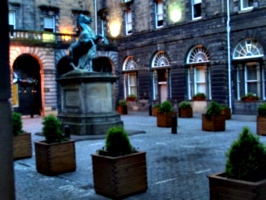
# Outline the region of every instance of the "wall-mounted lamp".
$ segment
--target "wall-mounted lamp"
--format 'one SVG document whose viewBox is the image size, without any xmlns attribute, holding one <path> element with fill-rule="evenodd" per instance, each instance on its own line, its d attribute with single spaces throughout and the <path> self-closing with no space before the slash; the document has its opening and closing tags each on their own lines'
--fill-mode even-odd
<svg viewBox="0 0 266 200">
<path fill-rule="evenodd" d="M 110 22 L 109 23 L 109 27 L 110 33 L 112 37 L 116 37 L 120 34 L 121 26 L 121 22 L 117 21 L 119 20 L 115 20 Z"/>
</svg>

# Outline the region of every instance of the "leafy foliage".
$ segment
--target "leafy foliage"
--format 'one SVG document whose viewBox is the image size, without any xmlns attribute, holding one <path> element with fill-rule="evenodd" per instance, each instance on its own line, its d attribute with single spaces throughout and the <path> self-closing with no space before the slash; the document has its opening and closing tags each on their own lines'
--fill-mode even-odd
<svg viewBox="0 0 266 200">
<path fill-rule="evenodd" d="M 126 102 L 127 104 L 126 100 L 119 100 L 119 102 L 118 102 L 120 106 L 126 106 Z"/>
<path fill-rule="evenodd" d="M 260 142 L 258 137 L 251 132 L 248 127 L 244 127 L 237 140 L 233 142 L 230 148 L 226 154 L 227 158 L 226 167 L 226 177 L 231 178 L 242 180 L 253 181 L 257 181 L 266 177 L 266 173 L 265 169 L 266 165 L 266 149 L 263 143 Z"/>
<path fill-rule="evenodd" d="M 222 110 L 220 105 L 218 105 L 220 104 L 214 101 L 212 101 L 207 109 L 207 110 L 206 114 L 209 115 L 217 115 L 221 114 L 221 110 Z"/>
<path fill-rule="evenodd" d="M 260 99 L 256 96 L 257 95 L 251 92 L 248 93 L 243 96 L 241 96 L 241 100 L 244 101 L 247 99 L 253 99 L 257 100 Z"/>
<path fill-rule="evenodd" d="M 160 108 L 160 104 L 158 103 L 157 103 L 153 105 L 153 108 Z"/>
<path fill-rule="evenodd" d="M 43 123 L 42 121 L 43 126 L 42 131 L 46 139 L 46 142 L 49 143 L 54 143 L 63 141 L 65 139 L 63 134 L 60 129 L 60 123 L 58 119 L 55 116 L 51 115 L 50 115 L 43 118 Z"/>
<path fill-rule="evenodd" d="M 130 143 L 130 141 L 126 132 L 122 126 L 115 126 L 108 129 L 108 130 L 105 143 L 105 147 L 106 151 L 100 151 L 101 156 L 102 155 L 106 155 L 114 157 L 130 154 L 136 152 L 136 151 L 132 146 Z"/>
<path fill-rule="evenodd" d="M 183 109 L 187 108 L 191 108 L 192 107 L 190 102 L 188 101 L 183 101 L 179 103 L 179 108 L 185 108 Z"/>
<path fill-rule="evenodd" d="M 166 113 L 174 111 L 173 110 L 171 102 L 166 100 L 166 101 L 163 102 L 160 107 L 159 110 L 160 113 Z"/>
<path fill-rule="evenodd" d="M 204 99 L 206 98 L 206 95 L 203 93 L 198 93 L 194 95 L 193 98 L 199 98 L 197 97 Z"/>
<path fill-rule="evenodd" d="M 265 118 L 266 114 L 266 103 L 261 104 L 258 108 L 258 115 L 260 116 L 264 116 Z"/>
<path fill-rule="evenodd" d="M 21 114 L 16 112 L 12 112 L 12 132 L 14 136 L 18 135 L 22 133 L 23 133 L 22 127 L 23 127 Z"/>
</svg>

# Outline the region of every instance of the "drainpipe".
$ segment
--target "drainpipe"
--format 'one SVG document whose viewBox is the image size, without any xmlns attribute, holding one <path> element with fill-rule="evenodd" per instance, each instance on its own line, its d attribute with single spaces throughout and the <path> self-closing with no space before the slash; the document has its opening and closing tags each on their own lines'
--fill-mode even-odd
<svg viewBox="0 0 266 200">
<path fill-rule="evenodd" d="M 232 98 L 231 81 L 232 81 L 231 78 L 231 61 L 230 44 L 230 0 L 227 0 L 227 22 L 226 26 L 227 32 L 227 48 L 228 64 L 228 85 L 229 101 L 229 106 L 231 109 L 232 112 Z"/>
<path fill-rule="evenodd" d="M 97 29 L 98 31 L 97 18 L 97 0 L 94 0 L 94 16 L 95 14 L 94 18 L 95 16 L 94 22 L 95 20 L 95 33 L 97 36 L 98 32 Z"/>
</svg>

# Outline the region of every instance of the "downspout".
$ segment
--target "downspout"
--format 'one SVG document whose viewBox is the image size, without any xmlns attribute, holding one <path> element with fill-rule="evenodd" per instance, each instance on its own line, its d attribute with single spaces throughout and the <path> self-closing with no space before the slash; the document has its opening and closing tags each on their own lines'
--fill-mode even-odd
<svg viewBox="0 0 266 200">
<path fill-rule="evenodd" d="M 98 30 L 97 16 L 97 0 L 94 0 L 94 13 L 95 17 L 94 15 L 95 27 L 95 35 L 99 34 L 98 33 L 97 29 Z"/>
<path fill-rule="evenodd" d="M 228 62 L 227 60 L 228 64 L 228 85 L 229 101 L 229 109 L 230 107 L 232 112 L 233 111 L 232 108 L 232 97 L 231 80 L 232 82 L 231 77 L 231 57 L 230 48 L 231 50 L 230 45 L 230 28 L 231 30 L 230 25 L 230 0 L 227 0 L 227 22 L 226 26 L 227 32 L 227 50 Z"/>
</svg>

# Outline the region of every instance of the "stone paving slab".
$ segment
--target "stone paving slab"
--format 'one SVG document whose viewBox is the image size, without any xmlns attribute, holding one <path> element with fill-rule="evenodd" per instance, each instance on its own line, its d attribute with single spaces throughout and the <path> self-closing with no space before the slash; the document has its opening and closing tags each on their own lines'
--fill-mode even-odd
<svg viewBox="0 0 266 200">
<path fill-rule="evenodd" d="M 256 116 L 252 115 L 233 115 L 231 120 L 226 120 L 226 130 L 222 132 L 207 132 L 201 130 L 201 115 L 195 114 L 193 118 L 178 118 L 177 134 L 171 134 L 171 128 L 160 128 L 156 126 L 156 117 L 150 116 L 145 112 L 129 112 L 129 115 L 122 115 L 121 117 L 127 130 L 143 130 L 146 134 L 135 134 L 130 136 L 130 140 L 133 146 L 143 151 L 147 152 L 148 190 L 144 193 L 127 198 L 129 200 L 205 200 L 209 199 L 209 192 L 207 175 L 223 171 L 226 159 L 225 153 L 233 142 L 237 137 L 243 126 L 247 126 L 256 134 Z M 76 149 L 77 171 L 53 177 L 44 176 L 36 172 L 35 163 L 35 155 L 29 159 L 14 161 L 16 184 L 17 200 L 38 200 L 47 199 L 55 200 L 59 199 L 74 200 L 102 200 L 109 199 L 95 193 L 93 189 L 91 154 L 104 146 L 104 139 L 92 139 L 78 141 L 75 143 Z M 37 132 L 41 132 L 41 118 L 36 118 L 30 119 L 26 117 L 23 121 L 24 130 L 32 131 L 33 141 L 43 140 L 43 137 L 35 134 Z M 266 144 L 266 137 L 259 136 L 262 142 Z"/>
</svg>

